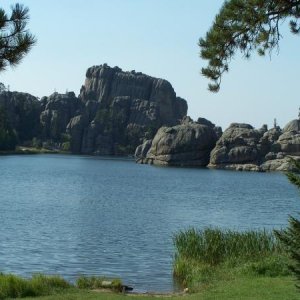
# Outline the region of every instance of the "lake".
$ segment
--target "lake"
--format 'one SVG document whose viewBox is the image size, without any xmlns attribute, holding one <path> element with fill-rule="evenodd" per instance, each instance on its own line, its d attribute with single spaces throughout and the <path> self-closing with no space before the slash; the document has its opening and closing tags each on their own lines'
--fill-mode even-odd
<svg viewBox="0 0 300 300">
<path fill-rule="evenodd" d="M 0 271 L 15 273 L 24 276 L 29 276 L 33 273 L 59 274 L 72 282 L 80 275 L 101 275 L 119 277 L 127 284 L 132 285 L 136 291 L 170 291 L 174 289 L 172 277 L 172 261 L 174 253 L 172 237 L 176 231 L 194 226 L 200 228 L 212 226 L 239 230 L 265 228 L 270 230 L 286 226 L 289 213 L 295 215 L 300 209 L 300 198 L 297 189 L 291 185 L 282 173 L 253 173 L 189 168 L 157 167 L 135 164 L 132 160 L 126 159 L 64 155 L 16 155 L 0 157 L 0 180 L 1 184 L 0 205 L 1 230 L 0 235 Z"/>
</svg>

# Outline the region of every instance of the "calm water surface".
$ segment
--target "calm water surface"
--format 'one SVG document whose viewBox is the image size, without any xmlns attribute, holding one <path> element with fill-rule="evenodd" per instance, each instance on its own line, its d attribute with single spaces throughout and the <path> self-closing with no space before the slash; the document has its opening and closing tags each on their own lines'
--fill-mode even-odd
<svg viewBox="0 0 300 300">
<path fill-rule="evenodd" d="M 139 291 L 169 291 L 173 289 L 172 272 L 172 259 L 173 255 L 172 236 L 176 231 L 193 226 L 200 228 L 207 226 L 214 226 L 242 230 L 252 228 L 279 228 L 286 225 L 288 214 L 294 214 L 300 210 L 300 200 L 297 189 L 290 185 L 283 174 L 275 173 L 247 173 L 199 169 L 154 167 L 136 164 L 128 160 L 76 156 L 50 155 L 36 155 L 32 156 L 0 156 L 0 220 L 1 224 L 0 237 L 0 272 L 11 272 L 25 276 L 38 272 L 50 274 L 59 274 L 70 280 L 75 280 L 78 275 L 102 275 L 119 277 Z"/>
</svg>

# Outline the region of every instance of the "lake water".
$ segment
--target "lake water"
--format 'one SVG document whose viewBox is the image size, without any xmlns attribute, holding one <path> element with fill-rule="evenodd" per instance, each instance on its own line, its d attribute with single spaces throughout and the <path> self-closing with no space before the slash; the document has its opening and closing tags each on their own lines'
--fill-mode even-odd
<svg viewBox="0 0 300 300">
<path fill-rule="evenodd" d="M 72 281 L 80 275 L 102 275 L 118 277 L 139 291 L 169 291 L 174 288 L 172 278 L 172 265 L 173 253 L 172 236 L 176 231 L 193 226 L 200 228 L 212 226 L 241 230 L 252 228 L 264 228 L 271 229 L 286 226 L 288 214 L 296 214 L 300 209 L 300 199 L 297 189 L 288 182 L 284 175 L 277 173 L 249 173 L 187 168 L 168 168 L 139 165 L 130 160 L 60 155 L 42 155 L 22 156 L 0 156 L 0 229 L 0 271 L 29 276 L 33 273 L 59 274 Z"/>
</svg>

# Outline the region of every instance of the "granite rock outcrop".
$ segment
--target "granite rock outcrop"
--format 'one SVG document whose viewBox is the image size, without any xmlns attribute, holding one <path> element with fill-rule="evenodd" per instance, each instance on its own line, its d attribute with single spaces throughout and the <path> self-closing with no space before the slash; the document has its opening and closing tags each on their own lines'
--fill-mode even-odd
<svg viewBox="0 0 300 300">
<path fill-rule="evenodd" d="M 123 72 L 120 68 L 116 67 L 112 68 L 104 64 L 104 65 L 91 67 L 87 70 L 85 84 L 82 86 L 79 97 L 84 106 L 82 111 L 79 125 L 77 116 L 77 121 L 71 120 L 68 126 L 68 132 L 70 133 L 72 142 L 72 151 L 89 154 L 127 154 L 134 153 L 135 148 L 145 139 L 151 139 L 161 126 L 171 126 L 176 124 L 187 114 L 187 104 L 185 100 L 176 96 L 176 94 L 170 83 L 165 80 L 152 77 L 139 72 Z M 77 129 L 81 126 L 81 130 Z M 75 131 L 73 126 L 76 126 Z"/>
<path fill-rule="evenodd" d="M 56 142 L 61 140 L 61 135 L 65 133 L 67 125 L 74 116 L 80 114 L 82 106 L 80 100 L 76 97 L 74 92 L 69 92 L 65 94 L 54 93 L 48 97 L 43 97 L 40 102 L 42 111 L 40 115 L 41 135 L 42 140 L 52 140 Z"/>
<path fill-rule="evenodd" d="M 208 164 L 211 151 L 215 145 L 218 137 L 217 135 L 218 129 L 209 121 L 205 119 L 200 119 L 199 122 L 193 122 L 191 118 L 187 117 L 182 120 L 180 125 L 169 127 L 161 127 L 156 134 L 153 140 L 148 140 L 138 147 L 135 154 L 137 162 L 159 165 L 180 166 L 205 166 Z"/>
<path fill-rule="evenodd" d="M 178 124 L 187 112 L 187 101 L 177 96 L 171 84 L 165 80 L 149 76 L 139 72 L 124 72 L 118 67 L 111 68 L 105 64 L 87 69 L 85 83 L 82 87 L 78 98 L 72 91 L 65 94 L 55 93 L 48 97 L 43 97 L 40 101 L 35 97 L 24 93 L 1 91 L 0 96 L 0 105 L 7 115 L 12 126 L 18 134 L 20 143 L 30 141 L 34 138 L 44 145 L 59 149 L 68 143 L 68 149 L 73 153 L 108 155 L 115 155 L 134 154 L 135 148 L 145 139 L 152 139 L 158 129 L 162 126 L 172 126 Z"/>
<path fill-rule="evenodd" d="M 293 120 L 285 126 L 283 130 L 277 126 L 269 130 L 265 126 L 261 129 L 254 129 L 250 124 L 241 124 L 233 123 L 224 132 L 222 136 L 218 141 L 212 152 L 209 167 L 216 168 L 239 170 L 269 171 L 276 170 L 282 171 L 294 168 L 290 163 L 289 156 L 297 160 L 300 155 L 300 132 L 299 130 L 300 120 Z"/>
</svg>

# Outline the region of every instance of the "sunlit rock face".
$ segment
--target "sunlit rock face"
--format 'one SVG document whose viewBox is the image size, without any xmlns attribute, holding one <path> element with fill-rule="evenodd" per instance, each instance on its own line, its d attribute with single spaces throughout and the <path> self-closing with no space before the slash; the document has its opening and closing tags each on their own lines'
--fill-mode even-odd
<svg viewBox="0 0 300 300">
<path fill-rule="evenodd" d="M 135 156 L 138 163 L 145 163 L 158 165 L 181 166 L 206 166 L 209 161 L 210 153 L 216 143 L 220 129 L 209 121 L 203 118 L 198 120 L 200 122 L 195 122 L 188 117 L 183 119 L 180 125 L 169 127 L 161 127 L 156 134 L 152 141 L 147 141 L 137 148 Z"/>
<path fill-rule="evenodd" d="M 238 170 L 269 171 L 277 170 L 281 171 L 292 170 L 293 166 L 290 162 L 290 157 L 296 159 L 300 158 L 300 120 L 293 120 L 286 125 L 283 130 L 277 126 L 269 130 L 265 127 L 257 130 L 248 124 L 241 124 L 233 123 L 225 131 L 217 143 L 211 154 L 210 162 L 209 166 L 213 168 L 218 168 Z"/>
<path fill-rule="evenodd" d="M 78 118 L 75 120 L 71 120 L 68 126 L 68 131 L 72 137 L 72 148 L 73 152 L 103 154 L 115 154 L 134 153 L 136 147 L 145 139 L 153 138 L 154 135 L 159 128 L 164 125 L 171 126 L 179 123 L 182 118 L 187 114 L 187 104 L 185 100 L 176 96 L 176 94 L 170 83 L 165 80 L 152 77 L 139 72 L 123 72 L 120 68 L 116 67 L 112 68 L 106 65 L 92 67 L 87 70 L 85 84 L 82 86 L 79 97 L 84 105 L 81 115 L 80 124 Z M 72 130 L 74 125 L 77 130 Z"/>
</svg>

